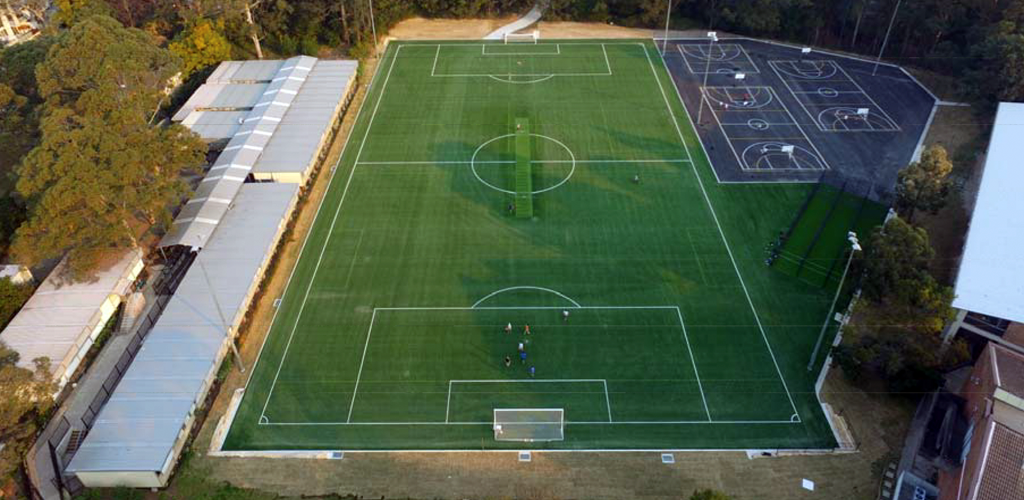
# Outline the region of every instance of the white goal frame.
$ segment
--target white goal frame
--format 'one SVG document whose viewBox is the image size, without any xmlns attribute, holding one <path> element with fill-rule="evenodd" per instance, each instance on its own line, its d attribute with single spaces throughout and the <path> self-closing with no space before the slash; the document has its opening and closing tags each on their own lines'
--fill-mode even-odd
<svg viewBox="0 0 1024 500">
<path fill-rule="evenodd" d="M 494 408 L 493 413 L 493 422 L 494 440 L 499 441 L 540 442 L 563 441 L 565 424 L 564 409 L 558 408 Z M 544 436 L 542 432 L 532 437 L 522 436 L 517 436 L 511 431 L 517 427 L 523 432 L 530 434 L 531 428 L 535 427 L 539 428 L 543 427 L 552 428 L 557 427 L 557 431 L 549 436 Z M 527 417 L 521 420 L 513 418 L 501 418 L 502 414 L 522 415 Z M 535 415 L 542 418 L 535 421 L 528 417 Z M 557 421 L 553 419 L 543 419 L 552 416 L 557 416 Z"/>
<path fill-rule="evenodd" d="M 505 44 L 514 43 L 530 43 L 537 44 L 539 40 L 540 36 L 538 29 L 527 33 L 505 33 L 503 36 L 503 40 Z"/>
</svg>

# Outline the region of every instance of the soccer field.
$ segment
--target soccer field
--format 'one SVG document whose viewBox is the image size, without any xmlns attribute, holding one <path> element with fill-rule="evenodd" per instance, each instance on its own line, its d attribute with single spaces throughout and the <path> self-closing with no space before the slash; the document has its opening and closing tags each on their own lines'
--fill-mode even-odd
<svg viewBox="0 0 1024 500">
<path fill-rule="evenodd" d="M 835 441 L 812 388 L 819 371 L 805 369 L 833 293 L 765 267 L 764 245 L 789 225 L 812 187 L 807 184 L 718 185 L 656 47 L 649 41 L 546 41 L 537 44 L 392 42 L 379 65 L 230 428 L 223 450 L 749 449 L 834 447 Z M 559 409 L 564 411 L 564 440 L 526 443 L 494 440 L 494 409 Z M 529 196 L 533 217 L 517 217 L 516 199 Z"/>
</svg>

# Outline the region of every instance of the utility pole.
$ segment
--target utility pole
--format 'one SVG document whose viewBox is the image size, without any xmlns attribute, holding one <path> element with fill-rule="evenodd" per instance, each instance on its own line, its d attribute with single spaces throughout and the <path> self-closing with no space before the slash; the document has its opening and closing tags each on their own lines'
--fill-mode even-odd
<svg viewBox="0 0 1024 500">
<path fill-rule="evenodd" d="M 672 4 L 672 0 L 667 0 L 666 18 L 664 36 L 662 51 L 662 57 L 667 53 L 668 34 L 670 25 L 670 20 Z"/>
<path fill-rule="evenodd" d="M 369 6 L 371 27 L 373 39 L 373 49 L 375 57 L 377 53 L 377 45 L 378 41 L 376 32 L 375 27 L 375 23 L 373 9 L 373 5 L 372 0 L 368 0 Z"/>
</svg>

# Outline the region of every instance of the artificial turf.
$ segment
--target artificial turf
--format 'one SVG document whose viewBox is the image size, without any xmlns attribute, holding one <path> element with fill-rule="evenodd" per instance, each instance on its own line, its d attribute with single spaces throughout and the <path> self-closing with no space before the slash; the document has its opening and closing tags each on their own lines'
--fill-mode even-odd
<svg viewBox="0 0 1024 500">
<path fill-rule="evenodd" d="M 226 450 L 361 449 L 518 449 L 523 443 L 495 442 L 489 419 L 492 408 L 565 408 L 565 441 L 530 444 L 533 449 L 820 448 L 836 445 L 812 388 L 818 373 L 805 368 L 831 296 L 829 292 L 765 267 L 763 245 L 788 225 L 812 188 L 804 184 L 717 185 L 656 48 L 648 39 L 511 45 L 471 43 L 392 43 L 383 57 L 302 252 L 224 444 Z M 515 194 L 515 119 L 530 119 L 535 217 L 521 220 L 505 209 Z M 517 343 L 526 340 L 527 360 L 518 360 Z"/>
</svg>

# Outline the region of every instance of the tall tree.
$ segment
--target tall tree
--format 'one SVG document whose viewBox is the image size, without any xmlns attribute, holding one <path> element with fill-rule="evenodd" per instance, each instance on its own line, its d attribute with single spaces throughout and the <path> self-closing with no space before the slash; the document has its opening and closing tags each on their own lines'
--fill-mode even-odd
<svg viewBox="0 0 1024 500">
<path fill-rule="evenodd" d="M 184 30 L 169 46 L 169 50 L 182 61 L 181 71 L 183 79 L 187 79 L 190 75 L 197 71 L 225 60 L 231 58 L 231 47 L 228 41 L 221 33 L 224 27 L 223 21 L 214 21 L 203 19 L 195 22 Z"/>
<path fill-rule="evenodd" d="M 196 169 L 203 162 L 205 147 L 199 139 L 181 126 L 154 127 L 149 124 L 153 110 L 163 98 L 168 79 L 177 72 L 177 60 L 167 51 L 159 47 L 142 31 L 125 28 L 112 18 L 101 16 L 84 19 L 63 34 L 37 69 L 40 93 L 46 100 L 40 143 L 26 157 L 19 170 L 17 189 L 28 203 L 28 219 L 17 231 L 12 250 L 23 262 L 34 263 L 68 253 L 71 278 L 89 277 L 109 249 L 133 246 L 139 234 L 154 223 L 169 221 L 168 209 L 189 191 L 180 174 Z"/>
<path fill-rule="evenodd" d="M 35 370 L 30 370 L 16 366 L 19 355 L 0 342 L 0 394 L 4 395 L 0 400 L 0 442 L 5 444 L 0 453 L 0 485 L 3 478 L 9 478 L 21 464 L 22 457 L 34 440 L 39 419 L 53 404 L 52 394 L 56 389 L 49 376 L 49 361 L 44 358 L 34 360 Z"/>
<path fill-rule="evenodd" d="M 919 210 L 934 214 L 946 204 L 950 188 L 950 181 L 949 176 L 953 169 L 953 164 L 949 159 L 945 148 L 940 145 L 935 145 L 926 149 L 922 154 L 920 160 L 911 164 L 899 172 L 896 190 L 897 198 L 896 202 L 897 208 L 901 214 L 905 214 L 908 221 L 912 221 L 915 212 Z"/>
<path fill-rule="evenodd" d="M 689 500 L 731 500 L 731 497 L 720 491 L 711 489 L 696 490 L 689 498 Z"/>
</svg>

